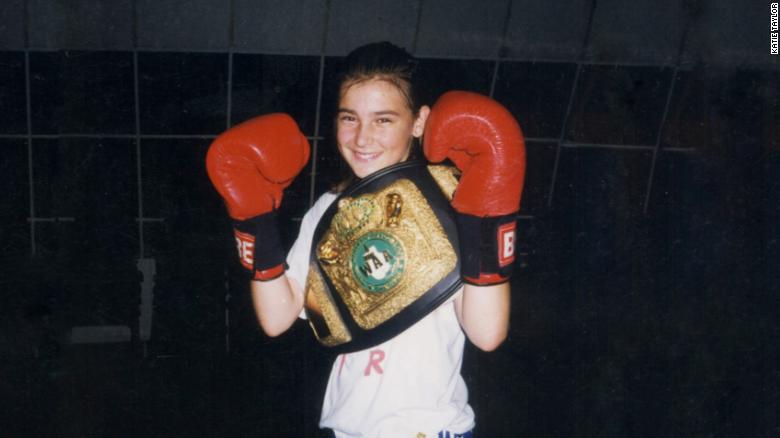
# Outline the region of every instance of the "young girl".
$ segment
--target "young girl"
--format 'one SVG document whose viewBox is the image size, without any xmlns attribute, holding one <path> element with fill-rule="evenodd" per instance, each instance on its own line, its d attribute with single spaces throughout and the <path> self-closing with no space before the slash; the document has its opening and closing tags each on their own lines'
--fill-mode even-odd
<svg viewBox="0 0 780 438">
<path fill-rule="evenodd" d="M 336 437 L 470 437 L 475 424 L 473 411 L 468 403 L 466 386 L 460 373 L 465 337 L 482 350 L 492 351 L 506 338 L 509 316 L 509 289 L 507 269 L 502 269 L 503 275 L 475 272 L 466 277 L 466 285 L 442 305 L 388 341 L 362 351 L 338 355 L 332 367 L 323 404 L 319 427 L 332 429 Z M 254 307 L 261 327 L 271 337 L 285 332 L 303 314 L 304 296 L 314 230 L 326 209 L 338 196 L 337 192 L 324 193 L 304 216 L 298 238 L 286 258 L 286 268 L 276 230 L 275 215 L 283 190 L 308 160 L 308 146 L 295 125 L 283 115 L 273 115 L 249 127 L 240 124 L 218 138 L 209 153 L 209 174 L 226 201 L 230 214 L 236 221 L 236 237 L 242 262 L 255 274 L 251 286 Z M 432 109 L 418 101 L 419 89 L 415 76 L 416 62 L 407 52 L 389 43 L 377 43 L 357 48 L 346 59 L 339 85 L 336 137 L 339 153 L 352 171 L 351 180 L 357 180 L 421 154 L 419 140 L 426 131 L 426 149 L 428 153 L 426 122 Z M 467 196 L 483 199 L 478 191 L 499 192 L 501 187 L 483 185 L 497 177 L 465 170 L 452 205 L 463 215 L 461 241 L 475 241 L 483 237 L 468 224 L 485 216 L 502 216 L 493 226 L 512 230 L 501 246 L 505 252 L 514 250 L 514 214 L 519 206 L 519 187 L 508 211 L 495 215 L 469 212 Z M 228 159 L 233 153 L 251 157 L 255 164 L 238 169 L 237 160 Z M 446 155 L 462 167 L 470 165 L 455 154 Z M 482 178 L 473 187 L 461 188 L 466 179 Z M 460 252 L 481 250 L 462 246 Z M 516 158 L 507 164 L 514 167 L 519 162 Z M 523 185 L 514 178 L 509 185 Z M 451 110 L 440 111 L 446 119 Z M 343 191 L 349 180 L 337 188 Z M 493 195 L 485 192 L 484 200 Z"/>
</svg>

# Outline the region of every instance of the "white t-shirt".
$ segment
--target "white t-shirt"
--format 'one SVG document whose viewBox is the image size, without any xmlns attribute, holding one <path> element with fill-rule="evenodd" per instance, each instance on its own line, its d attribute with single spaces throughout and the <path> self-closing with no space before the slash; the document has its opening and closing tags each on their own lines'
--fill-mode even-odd
<svg viewBox="0 0 780 438">
<path fill-rule="evenodd" d="M 460 372 L 462 362 L 465 337 L 456 316 L 453 297 L 424 318 L 395 337 L 377 346 L 358 352 L 339 355 L 334 362 L 327 385 L 319 427 L 334 429 L 336 437 L 354 438 L 359 437 L 383 438 L 416 437 L 422 432 L 428 437 L 436 437 L 441 429 L 461 434 L 474 428 L 474 413 L 467 401 L 467 389 Z M 311 244 L 317 223 L 337 195 L 326 192 L 303 217 L 299 235 L 287 257 L 288 269 L 287 276 L 304 287 L 308 270 Z"/>
</svg>

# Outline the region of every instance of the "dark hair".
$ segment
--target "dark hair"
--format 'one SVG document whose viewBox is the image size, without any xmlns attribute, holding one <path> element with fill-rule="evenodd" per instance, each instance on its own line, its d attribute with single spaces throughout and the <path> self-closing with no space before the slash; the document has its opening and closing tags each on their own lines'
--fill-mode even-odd
<svg viewBox="0 0 780 438">
<path fill-rule="evenodd" d="M 340 96 L 346 84 L 350 86 L 360 82 L 376 78 L 385 80 L 396 86 L 401 92 L 414 116 L 416 117 L 421 106 L 419 85 L 417 83 L 417 76 L 418 64 L 416 59 L 405 50 L 389 42 L 379 42 L 365 45 L 354 49 L 345 59 L 338 82 Z"/>
<path fill-rule="evenodd" d="M 422 105 L 421 98 L 421 88 L 418 82 L 418 61 L 405 50 L 389 42 L 385 41 L 360 46 L 349 53 L 345 59 L 340 73 L 338 77 L 338 91 L 337 106 L 345 89 L 355 84 L 372 79 L 381 79 L 393 84 L 401 93 L 415 118 L 419 115 L 419 111 Z M 346 166 L 344 178 L 331 189 L 335 192 L 340 192 L 356 179 L 354 173 Z M 414 141 L 408 159 L 417 159 L 422 156 L 418 142 Z"/>
</svg>

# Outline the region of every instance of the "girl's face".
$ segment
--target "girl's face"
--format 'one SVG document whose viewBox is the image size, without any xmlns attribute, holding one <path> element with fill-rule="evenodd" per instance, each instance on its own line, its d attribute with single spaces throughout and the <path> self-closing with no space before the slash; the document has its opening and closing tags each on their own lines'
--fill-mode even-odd
<svg viewBox="0 0 780 438">
<path fill-rule="evenodd" d="M 418 137 L 422 135 L 429 109 L 426 105 L 420 109 L 418 117 L 415 118 L 400 90 L 390 82 L 376 78 L 352 84 L 342 89 L 337 118 L 337 141 L 340 153 L 358 178 L 362 178 L 386 167 L 404 161 L 409 155 L 413 137 Z"/>
</svg>

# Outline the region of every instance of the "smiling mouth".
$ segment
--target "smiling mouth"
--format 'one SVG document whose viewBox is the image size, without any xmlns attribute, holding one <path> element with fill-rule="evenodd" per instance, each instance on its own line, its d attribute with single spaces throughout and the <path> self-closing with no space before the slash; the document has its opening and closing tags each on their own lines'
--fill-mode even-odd
<svg viewBox="0 0 780 438">
<path fill-rule="evenodd" d="M 353 150 L 353 154 L 357 161 L 364 162 L 369 162 L 377 158 L 381 153 L 382 152 L 368 153 L 362 153 L 354 151 Z"/>
</svg>

